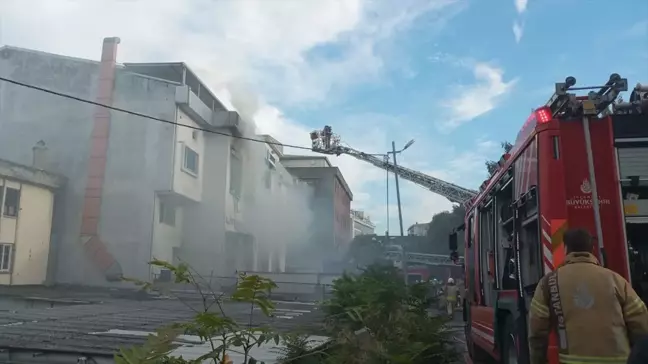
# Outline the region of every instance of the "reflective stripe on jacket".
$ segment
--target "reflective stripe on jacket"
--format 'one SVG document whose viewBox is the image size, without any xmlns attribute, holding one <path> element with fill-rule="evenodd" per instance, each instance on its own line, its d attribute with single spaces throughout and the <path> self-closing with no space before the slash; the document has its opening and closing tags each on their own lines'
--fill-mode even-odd
<svg viewBox="0 0 648 364">
<path fill-rule="evenodd" d="M 448 301 L 455 302 L 459 291 L 459 289 L 457 285 L 448 285 L 446 288 L 446 300 Z"/>
<path fill-rule="evenodd" d="M 648 310 L 627 281 L 618 274 L 599 265 L 597 260 L 593 255 L 586 253 L 572 253 L 567 255 L 565 263 L 558 268 L 557 274 L 559 301 L 557 308 L 562 309 L 565 327 L 563 341 L 567 349 L 561 350 L 560 359 L 561 364 L 625 364 L 630 352 L 631 341 L 648 333 Z M 547 364 L 548 334 L 554 326 L 549 305 L 550 301 L 545 292 L 548 281 L 546 276 L 539 282 L 530 306 L 530 318 L 529 344 L 532 364 Z M 555 292 L 550 293 L 554 297 Z"/>
</svg>

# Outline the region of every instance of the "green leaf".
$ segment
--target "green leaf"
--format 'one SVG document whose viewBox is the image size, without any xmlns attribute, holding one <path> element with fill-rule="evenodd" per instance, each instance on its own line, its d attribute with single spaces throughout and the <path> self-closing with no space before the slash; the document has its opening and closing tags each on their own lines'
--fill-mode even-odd
<svg viewBox="0 0 648 364">
<path fill-rule="evenodd" d="M 176 270 L 176 267 L 170 263 L 167 262 L 162 260 L 157 259 L 153 259 L 153 260 L 149 262 L 149 265 L 167 269 L 173 272 L 177 271 Z"/>
</svg>

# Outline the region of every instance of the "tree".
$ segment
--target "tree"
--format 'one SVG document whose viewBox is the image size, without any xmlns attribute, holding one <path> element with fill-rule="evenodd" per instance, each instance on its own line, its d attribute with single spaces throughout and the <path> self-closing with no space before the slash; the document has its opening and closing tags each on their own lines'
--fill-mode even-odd
<svg viewBox="0 0 648 364">
<path fill-rule="evenodd" d="M 347 269 L 355 270 L 358 267 L 364 267 L 374 263 L 384 262 L 385 258 L 385 245 L 384 238 L 373 235 L 359 235 L 353 239 L 346 254 L 345 263 L 348 264 Z"/>
<path fill-rule="evenodd" d="M 428 229 L 427 235 L 429 243 L 433 245 L 442 244 L 443 248 L 449 253 L 450 253 L 447 246 L 448 238 L 452 231 L 464 223 L 465 209 L 462 205 L 455 205 L 451 211 L 444 211 L 434 215 Z M 464 247 L 460 238 L 459 249 L 459 254 L 463 255 Z"/>
<path fill-rule="evenodd" d="M 497 169 L 498 167 L 498 161 L 488 160 L 485 162 L 489 175 L 493 175 Z M 509 153 L 513 147 L 513 146 L 510 142 L 506 141 L 502 142 L 501 141 L 501 146 L 503 149 L 505 153 Z"/>
</svg>

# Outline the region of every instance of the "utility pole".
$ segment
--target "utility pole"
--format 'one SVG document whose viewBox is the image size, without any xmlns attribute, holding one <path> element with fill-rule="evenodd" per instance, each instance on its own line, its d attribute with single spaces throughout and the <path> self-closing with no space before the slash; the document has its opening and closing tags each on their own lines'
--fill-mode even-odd
<svg viewBox="0 0 648 364">
<path fill-rule="evenodd" d="M 395 179 L 397 200 L 399 220 L 400 234 L 402 238 L 404 236 L 404 232 L 403 225 L 401 204 L 399 184 L 398 173 L 397 168 L 398 168 L 396 156 L 397 151 L 396 150 L 394 141 L 392 141 L 392 149 L 394 165 L 394 173 Z M 405 242 L 402 240 L 401 249 L 402 257 L 401 261 L 405 284 L 408 285 L 408 273 L 407 258 L 405 246 Z"/>
<path fill-rule="evenodd" d="M 404 236 L 403 222 L 402 218 L 402 214 L 400 194 L 399 185 L 399 181 L 397 169 L 398 168 L 396 156 L 397 151 L 396 150 L 394 141 L 392 141 L 392 146 L 393 160 L 395 169 L 394 170 L 396 189 L 397 200 L 399 220 L 400 230 L 400 236 Z"/>
</svg>

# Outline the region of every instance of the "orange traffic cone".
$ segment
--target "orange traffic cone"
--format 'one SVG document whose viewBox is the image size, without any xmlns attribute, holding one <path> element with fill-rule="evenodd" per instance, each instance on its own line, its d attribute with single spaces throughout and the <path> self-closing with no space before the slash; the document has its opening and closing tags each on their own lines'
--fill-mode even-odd
<svg viewBox="0 0 648 364">
<path fill-rule="evenodd" d="M 233 364 L 233 362 L 230 358 L 229 355 L 225 354 L 224 355 L 224 356 L 222 360 L 222 364 Z"/>
</svg>

